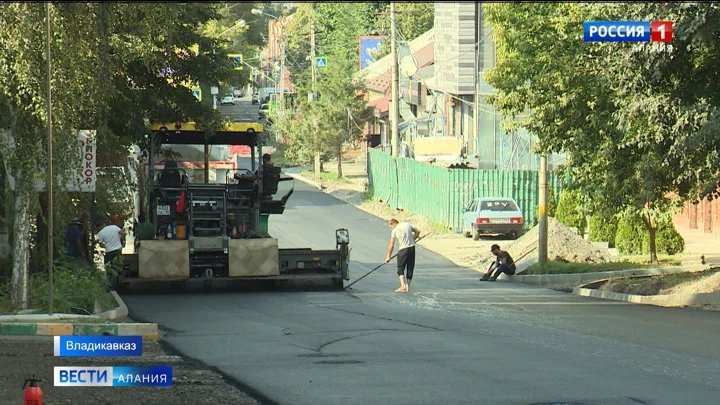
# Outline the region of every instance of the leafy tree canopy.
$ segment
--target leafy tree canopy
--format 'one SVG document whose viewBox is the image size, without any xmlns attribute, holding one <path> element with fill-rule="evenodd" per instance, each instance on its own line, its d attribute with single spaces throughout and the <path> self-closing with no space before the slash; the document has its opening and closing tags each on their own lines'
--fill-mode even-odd
<svg viewBox="0 0 720 405">
<path fill-rule="evenodd" d="M 717 3 L 644 3 L 624 4 L 582 3 L 502 4 L 484 4 L 484 12 L 497 45 L 497 66 L 484 76 L 498 91 L 492 100 L 505 116 L 506 129 L 525 128 L 539 137 L 541 152 L 563 152 L 568 154 L 574 185 L 584 190 L 599 207 L 632 207 L 645 213 L 643 217 L 648 228 L 657 228 L 657 215 L 668 211 L 673 202 L 665 196 L 673 192 L 684 199 L 701 197 L 717 189 L 718 148 L 720 141 L 717 130 L 719 121 L 717 92 L 718 38 L 720 31 L 720 13 Z M 673 20 L 673 43 L 584 43 L 583 38 L 583 21 L 640 21 Z"/>
</svg>

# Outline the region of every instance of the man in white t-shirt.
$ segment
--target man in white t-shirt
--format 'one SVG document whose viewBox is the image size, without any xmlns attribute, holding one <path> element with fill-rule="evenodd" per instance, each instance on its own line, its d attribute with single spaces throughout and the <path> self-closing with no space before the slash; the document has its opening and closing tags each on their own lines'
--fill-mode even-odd
<svg viewBox="0 0 720 405">
<path fill-rule="evenodd" d="M 123 229 L 111 223 L 107 223 L 98 233 L 97 236 L 101 246 L 105 248 L 104 261 L 106 268 L 106 272 L 108 279 L 112 279 L 113 274 L 108 271 L 108 264 L 112 262 L 115 259 L 122 256 L 123 243 L 125 236 Z M 99 227 L 103 225 L 100 223 Z"/>
<path fill-rule="evenodd" d="M 398 243 L 397 266 L 397 272 L 400 282 L 400 287 L 395 292 L 410 292 L 410 283 L 412 279 L 415 261 L 415 240 L 419 237 L 420 231 L 407 222 L 400 223 L 394 218 L 387 223 L 391 231 L 391 235 L 386 258 L 384 263 L 388 263 L 391 259 L 391 256 L 394 249 L 396 239 Z"/>
</svg>

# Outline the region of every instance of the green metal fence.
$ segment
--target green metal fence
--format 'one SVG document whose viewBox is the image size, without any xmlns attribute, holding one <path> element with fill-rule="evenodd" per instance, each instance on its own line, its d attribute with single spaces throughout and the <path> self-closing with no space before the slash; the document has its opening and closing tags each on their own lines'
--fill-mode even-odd
<svg viewBox="0 0 720 405">
<path fill-rule="evenodd" d="M 369 149 L 368 158 L 368 176 L 374 198 L 384 201 L 394 208 L 401 208 L 429 218 L 452 229 L 462 228 L 462 209 L 476 197 L 513 197 L 523 212 L 526 224 L 533 224 L 539 197 L 539 171 L 519 170 L 508 171 L 502 170 L 448 169 L 404 158 L 393 158 L 385 153 Z M 553 173 L 549 173 L 548 183 L 558 201 L 561 183 Z"/>
</svg>

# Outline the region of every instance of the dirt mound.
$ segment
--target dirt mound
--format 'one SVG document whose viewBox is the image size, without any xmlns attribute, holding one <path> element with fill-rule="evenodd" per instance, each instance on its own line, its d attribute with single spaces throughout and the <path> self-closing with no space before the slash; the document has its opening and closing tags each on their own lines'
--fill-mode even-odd
<svg viewBox="0 0 720 405">
<path fill-rule="evenodd" d="M 584 239 L 574 231 L 550 216 L 548 222 L 548 260 L 553 260 L 580 263 L 600 263 L 616 260 L 606 251 L 602 251 Z M 500 242 L 501 249 L 506 250 L 517 261 L 527 260 L 537 255 L 537 249 L 539 241 L 539 230 L 537 225 L 521 237 L 505 246 Z M 475 266 L 480 268 L 487 267 L 494 258 L 492 254 L 477 254 L 463 259 L 471 262 Z"/>
<path fill-rule="evenodd" d="M 680 284 L 672 288 L 659 292 L 662 294 L 699 294 L 720 292 L 720 272 L 717 272 L 709 276 L 704 277 L 697 281 Z"/>
</svg>

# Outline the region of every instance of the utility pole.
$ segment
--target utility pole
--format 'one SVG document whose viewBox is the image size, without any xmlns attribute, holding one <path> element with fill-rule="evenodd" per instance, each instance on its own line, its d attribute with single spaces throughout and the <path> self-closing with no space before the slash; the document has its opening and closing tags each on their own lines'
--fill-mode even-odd
<svg viewBox="0 0 720 405">
<path fill-rule="evenodd" d="M 475 84 L 474 127 L 476 139 L 475 146 L 476 144 L 476 152 L 478 159 L 478 169 L 481 169 L 480 160 L 480 148 L 480 112 L 479 108 L 480 100 L 480 49 L 481 33 L 480 18 L 481 8 L 479 2 L 475 2 L 475 23 L 476 27 L 475 32 L 475 70 L 474 72 Z"/>
<path fill-rule="evenodd" d="M 399 82 L 396 30 L 396 20 L 395 1 L 390 1 L 391 25 L 391 44 L 392 66 L 392 96 L 391 94 L 392 106 L 390 111 L 391 131 L 392 136 L 391 147 L 391 156 L 396 157 L 399 153 L 399 83 Z"/>
<path fill-rule="evenodd" d="M 286 52 L 285 47 L 286 43 L 285 34 L 285 26 L 281 16 L 278 20 L 280 24 L 280 66 L 280 75 L 276 82 L 276 87 L 279 87 L 279 94 L 276 92 L 277 109 L 275 113 L 276 117 L 275 117 L 277 125 L 274 125 L 276 139 L 281 139 L 282 135 L 280 129 L 282 126 L 280 125 L 285 114 L 284 98 L 285 80 L 285 64 Z"/>
<path fill-rule="evenodd" d="M 311 57 L 312 89 L 312 103 L 317 101 L 316 85 L 317 77 L 317 69 L 315 60 L 316 54 L 316 37 L 314 19 L 311 22 Z M 321 173 L 320 169 L 321 163 L 319 146 L 316 141 L 314 156 L 314 166 L 315 182 L 319 184 L 321 177 Z M 313 117 L 315 129 L 317 126 L 317 117 Z M 315 137 L 317 140 L 317 130 L 315 130 Z"/>
<path fill-rule="evenodd" d="M 279 87 L 278 104 L 280 109 L 284 109 L 283 102 L 284 93 L 285 85 L 285 38 L 284 25 L 281 25 L 281 39 L 280 48 L 281 55 L 280 68 Z"/>
<path fill-rule="evenodd" d="M 53 153 L 52 130 L 51 69 L 51 32 L 49 2 L 45 3 L 46 25 L 46 52 L 47 74 L 47 114 L 48 136 L 48 236 L 48 260 L 49 282 L 49 299 L 48 314 L 53 316 L 53 306 L 54 288 L 53 283 L 54 277 L 53 272 L 54 260 L 54 256 L 53 234 L 54 236 L 53 201 L 54 194 L 53 187 L 54 179 L 53 168 Z M 21 283 L 23 289 L 27 291 L 27 283 Z M 27 292 L 22 292 L 21 297 L 27 297 Z"/>
<path fill-rule="evenodd" d="M 548 248 L 547 225 L 548 216 L 547 215 L 548 190 L 547 185 L 548 178 L 547 167 L 547 156 L 543 153 L 540 157 L 539 180 L 539 194 L 538 211 L 539 215 L 538 226 L 539 243 L 538 248 L 538 262 L 541 266 L 546 263 L 548 259 Z"/>
</svg>

